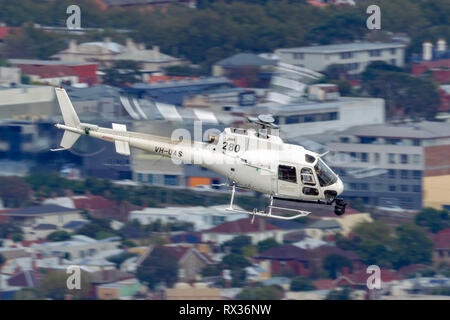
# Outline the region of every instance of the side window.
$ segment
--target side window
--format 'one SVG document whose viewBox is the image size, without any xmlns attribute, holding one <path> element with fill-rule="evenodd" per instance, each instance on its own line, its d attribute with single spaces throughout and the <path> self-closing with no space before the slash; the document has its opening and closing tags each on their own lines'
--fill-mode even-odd
<svg viewBox="0 0 450 320">
<path fill-rule="evenodd" d="M 304 185 L 308 185 L 315 186 L 315 180 L 313 174 L 312 169 L 308 168 L 302 168 L 301 171 L 301 178 L 302 182 Z"/>
<path fill-rule="evenodd" d="M 279 165 L 278 174 L 279 180 L 287 181 L 288 182 L 297 183 L 297 180 L 296 171 L 295 167 L 282 165 Z"/>
<path fill-rule="evenodd" d="M 316 188 L 304 187 L 302 190 L 305 195 L 308 195 L 315 196 L 319 195 L 319 193 L 317 189 Z"/>
</svg>

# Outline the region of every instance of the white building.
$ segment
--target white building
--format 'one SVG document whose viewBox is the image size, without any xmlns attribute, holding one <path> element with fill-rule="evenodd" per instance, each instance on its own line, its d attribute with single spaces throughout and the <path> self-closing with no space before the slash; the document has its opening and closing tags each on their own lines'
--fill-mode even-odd
<svg viewBox="0 0 450 320">
<path fill-rule="evenodd" d="M 56 242 L 48 242 L 40 244 L 33 244 L 32 247 L 36 253 L 41 253 L 44 257 L 49 256 L 56 256 L 65 257 L 70 260 L 81 259 L 89 257 L 98 257 L 99 253 L 106 251 L 116 250 L 120 244 L 119 239 L 111 239 L 97 240 L 81 235 L 74 235 L 71 240 Z"/>
<path fill-rule="evenodd" d="M 188 222 L 193 223 L 195 230 L 199 231 L 211 228 L 224 222 L 233 221 L 247 217 L 247 215 L 245 214 L 234 213 L 225 211 L 226 205 L 217 205 L 219 206 L 204 207 L 200 206 L 192 207 L 177 207 L 155 208 L 147 208 L 130 212 L 129 221 L 137 220 L 142 224 L 147 224 L 159 220 L 163 223 L 172 222 Z"/>
<path fill-rule="evenodd" d="M 274 53 L 280 57 L 280 61 L 286 63 L 310 69 L 319 72 L 326 70 L 327 67 L 334 64 L 342 65 L 348 69 L 353 74 L 362 72 L 369 63 L 375 61 L 382 61 L 400 67 L 404 66 L 406 44 L 400 43 L 364 42 L 353 42 L 355 43 L 325 45 L 293 48 L 277 49 Z"/>
</svg>

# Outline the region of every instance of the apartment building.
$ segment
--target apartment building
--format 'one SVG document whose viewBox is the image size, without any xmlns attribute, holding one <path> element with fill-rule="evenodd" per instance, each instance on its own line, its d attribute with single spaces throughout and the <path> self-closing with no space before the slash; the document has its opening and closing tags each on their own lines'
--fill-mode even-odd
<svg viewBox="0 0 450 320">
<path fill-rule="evenodd" d="M 400 67 L 404 67 L 405 52 L 406 44 L 395 42 L 390 43 L 374 42 L 354 42 L 354 43 L 326 45 L 292 48 L 276 49 L 275 54 L 280 57 L 280 61 L 286 63 L 310 69 L 319 72 L 326 70 L 328 66 L 336 64 L 345 66 L 351 74 L 356 74 L 362 72 L 369 63 L 375 61 L 384 61 L 390 64 Z"/>
</svg>

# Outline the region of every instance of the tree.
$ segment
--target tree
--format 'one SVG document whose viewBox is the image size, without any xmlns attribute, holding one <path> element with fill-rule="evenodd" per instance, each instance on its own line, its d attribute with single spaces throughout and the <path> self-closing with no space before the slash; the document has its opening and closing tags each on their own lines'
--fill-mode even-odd
<svg viewBox="0 0 450 320">
<path fill-rule="evenodd" d="M 291 291 L 309 291 L 316 290 L 316 288 L 313 283 L 312 280 L 305 277 L 303 277 L 299 276 L 299 277 L 292 278 L 290 287 Z"/>
<path fill-rule="evenodd" d="M 17 177 L 0 177 L 0 199 L 3 199 L 4 205 L 6 207 L 18 207 L 25 204 L 30 200 L 31 190 L 30 186 L 25 182 L 21 179 Z"/>
<path fill-rule="evenodd" d="M 0 266 L 4 265 L 3 264 L 6 260 L 3 255 L 0 254 Z"/>
<path fill-rule="evenodd" d="M 115 263 L 117 269 L 120 269 L 120 265 L 126 260 L 137 255 L 136 253 L 128 252 L 124 252 L 117 255 L 112 256 L 107 258 L 108 261 Z"/>
<path fill-rule="evenodd" d="M 362 87 L 369 95 L 385 99 L 388 116 L 393 117 L 404 114 L 413 119 L 433 119 L 438 110 L 440 103 L 440 97 L 436 86 L 432 81 L 422 78 L 418 78 L 403 72 L 399 68 L 387 66 L 385 62 L 373 62 L 367 66 L 366 70 L 361 75 Z"/>
<path fill-rule="evenodd" d="M 392 242 L 393 236 L 392 232 L 388 226 L 385 223 L 378 221 L 372 222 L 363 222 L 357 225 L 352 231 L 357 253 L 362 259 L 365 264 L 369 265 L 376 264 L 382 266 L 390 266 L 392 257 L 389 248 L 390 243 Z"/>
<path fill-rule="evenodd" d="M 178 260 L 167 247 L 156 246 L 149 255 L 138 268 L 136 275 L 141 282 L 146 284 L 149 288 L 154 289 L 158 283 L 164 282 L 170 288 L 177 281 L 178 275 Z"/>
<path fill-rule="evenodd" d="M 235 297 L 239 300 L 280 300 L 282 297 L 283 293 L 281 289 L 279 287 L 275 286 L 266 286 L 268 287 L 249 288 L 245 288 Z"/>
<path fill-rule="evenodd" d="M 249 261 L 243 256 L 239 254 L 235 254 L 233 253 L 223 257 L 222 262 L 224 264 L 224 268 L 234 269 L 238 269 L 247 267 L 247 266 L 251 265 Z"/>
<path fill-rule="evenodd" d="M 411 224 L 407 224 L 398 227 L 396 231 L 397 236 L 392 245 L 393 255 L 393 263 L 395 268 L 400 268 L 412 264 L 418 264 L 420 263 L 427 264 L 431 262 L 431 256 L 433 248 L 433 244 L 424 231 L 418 226 Z"/>
<path fill-rule="evenodd" d="M 326 300 L 352 300 L 351 295 L 352 291 L 349 287 L 346 287 L 342 288 L 337 288 L 330 291 L 327 295 L 325 299 Z"/>
<path fill-rule="evenodd" d="M 47 236 L 47 240 L 55 242 L 60 241 L 65 241 L 71 239 L 71 235 L 67 232 L 63 230 L 59 231 L 57 231 L 53 232 Z"/>
<path fill-rule="evenodd" d="M 127 84 L 132 84 L 141 81 L 141 77 L 140 64 L 134 61 L 128 60 L 120 60 L 115 62 L 113 66 L 104 70 L 103 82 L 108 85 L 115 86 L 123 86 Z"/>
<path fill-rule="evenodd" d="M 243 235 L 241 236 L 237 236 L 230 240 L 226 241 L 223 245 L 227 247 L 227 246 L 230 247 L 232 253 L 241 254 L 242 254 L 242 248 L 251 245 L 251 238 L 248 236 Z"/>
<path fill-rule="evenodd" d="M 447 210 L 443 209 L 444 210 L 439 210 L 432 208 L 423 208 L 415 217 L 415 223 L 416 225 L 429 228 L 430 232 L 436 233 L 441 230 L 450 227 L 450 216 Z"/>
<path fill-rule="evenodd" d="M 0 226 L 0 238 L 7 238 L 14 234 L 22 234 L 23 232 L 21 228 L 14 224 L 10 223 L 1 223 Z"/>
<path fill-rule="evenodd" d="M 37 291 L 39 293 L 40 297 L 53 299 L 56 300 L 63 300 L 66 295 L 70 294 L 73 298 L 78 299 L 84 298 L 90 291 L 91 289 L 89 274 L 85 272 L 81 271 L 81 283 L 80 289 L 74 289 L 72 290 L 67 287 L 67 282 L 69 275 L 64 272 L 54 271 L 55 272 L 50 272 L 44 275 L 39 284 Z"/>
<path fill-rule="evenodd" d="M 219 269 L 218 266 L 214 265 L 209 265 L 205 267 L 201 270 L 202 277 L 208 277 L 219 276 L 221 273 L 220 267 Z"/>
<path fill-rule="evenodd" d="M 344 256 L 337 254 L 329 254 L 324 260 L 323 265 L 324 269 L 328 271 L 330 279 L 331 278 L 336 280 L 337 274 L 339 272 L 345 267 L 349 268 L 350 271 L 352 271 L 352 265 L 350 260 Z"/>
<path fill-rule="evenodd" d="M 257 243 L 258 252 L 263 252 L 272 248 L 274 248 L 282 245 L 273 238 L 268 238 L 268 239 L 261 241 Z"/>
<path fill-rule="evenodd" d="M 14 300 L 39 300 L 39 291 L 33 288 L 21 288 L 21 289 L 17 291 L 14 295 Z"/>
</svg>

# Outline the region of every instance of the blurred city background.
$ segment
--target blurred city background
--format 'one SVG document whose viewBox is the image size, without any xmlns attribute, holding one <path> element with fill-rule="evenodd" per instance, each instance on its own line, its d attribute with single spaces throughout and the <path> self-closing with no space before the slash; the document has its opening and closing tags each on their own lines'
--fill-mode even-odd
<svg viewBox="0 0 450 320">
<path fill-rule="evenodd" d="M 147 0 L 19 1 L 0 0 L 0 299 L 442 299 L 450 299 L 450 48 L 450 1 L 418 0 L 375 1 L 349 0 L 224 0 Z M 284 141 L 321 153 L 331 151 L 324 159 L 344 181 L 347 212 L 338 218 L 328 206 L 304 205 L 313 214 L 290 222 L 256 218 L 253 224 L 246 214 L 224 213 L 231 194 L 226 188 L 214 186 L 227 180 L 208 170 L 192 165 L 177 166 L 169 159 L 133 150 L 130 157 L 117 154 L 113 143 L 81 137 L 70 151 L 49 152 L 59 145 L 62 133 L 53 126 L 62 119 L 53 88 L 61 86 L 67 90 L 81 121 L 111 127 L 111 122 L 127 124 L 128 130 L 170 136 L 177 127 L 190 130 L 194 139 L 205 139 L 194 133 L 194 121 L 201 121 L 203 130 L 250 126 L 245 117 L 272 113 Z M 236 203 L 244 209 L 263 208 L 269 200 L 262 194 L 239 190 Z M 79 265 L 82 271 L 82 290 L 69 290 L 66 285 L 68 265 Z M 375 4 L 380 8 L 381 30 L 368 30 L 366 7 Z M 81 29 L 68 29 L 66 9 L 74 3 L 81 9 Z M 368 265 L 381 267 L 382 289 L 367 289 Z"/>
</svg>

